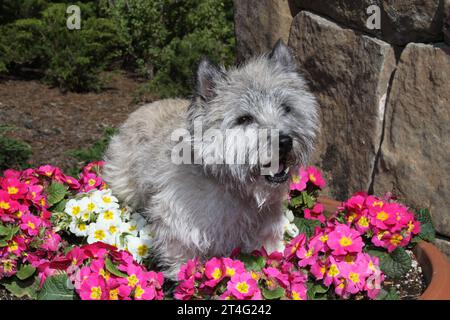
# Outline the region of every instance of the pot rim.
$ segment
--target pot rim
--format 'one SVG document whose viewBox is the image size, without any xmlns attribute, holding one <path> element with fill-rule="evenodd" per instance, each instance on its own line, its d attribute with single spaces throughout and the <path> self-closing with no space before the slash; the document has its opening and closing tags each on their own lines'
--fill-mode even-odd
<svg viewBox="0 0 450 320">
<path fill-rule="evenodd" d="M 426 289 L 418 299 L 421 300 L 450 300 L 450 264 L 446 257 L 439 250 L 434 244 L 424 241 L 420 241 L 415 247 L 413 251 L 422 269 L 427 285 Z M 318 197 L 318 201 L 324 205 L 326 211 L 333 212 L 342 204 L 340 202 L 327 197 L 322 196 Z"/>
</svg>

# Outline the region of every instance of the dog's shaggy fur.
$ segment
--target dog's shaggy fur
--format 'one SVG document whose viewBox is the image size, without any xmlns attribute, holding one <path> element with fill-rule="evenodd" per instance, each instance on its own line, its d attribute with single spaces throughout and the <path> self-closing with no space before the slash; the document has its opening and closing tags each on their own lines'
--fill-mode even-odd
<svg viewBox="0 0 450 320">
<path fill-rule="evenodd" d="M 178 128 L 193 133 L 194 122 L 201 121 L 204 130 L 212 128 L 223 131 L 236 127 L 245 130 L 265 128 L 274 129 L 292 138 L 292 146 L 284 157 L 284 168 L 288 167 L 293 171 L 306 164 L 313 148 L 319 125 L 316 100 L 308 90 L 302 76 L 297 72 L 294 60 L 286 46 L 280 41 L 270 54 L 252 59 L 239 67 L 228 70 L 216 66 L 207 60 L 200 62 L 197 72 L 197 88 L 192 101 L 173 99 L 159 101 L 142 107 L 133 113 L 120 129 L 120 133 L 113 138 L 106 155 L 104 173 L 105 180 L 120 199 L 136 209 L 142 210 L 150 223 L 154 238 L 153 250 L 167 277 L 175 279 L 180 265 L 196 255 L 202 258 L 228 255 L 237 247 L 247 252 L 264 247 L 269 251 L 281 248 L 283 235 L 283 211 L 282 204 L 288 189 L 288 181 L 274 182 L 261 174 L 260 164 L 174 164 L 171 160 L 172 151 L 177 142 L 171 139 L 172 132 Z M 200 141 L 200 148 L 192 149 L 193 157 L 201 159 L 207 157 L 215 141 Z M 257 152 L 257 141 L 250 141 L 250 158 Z"/>
</svg>

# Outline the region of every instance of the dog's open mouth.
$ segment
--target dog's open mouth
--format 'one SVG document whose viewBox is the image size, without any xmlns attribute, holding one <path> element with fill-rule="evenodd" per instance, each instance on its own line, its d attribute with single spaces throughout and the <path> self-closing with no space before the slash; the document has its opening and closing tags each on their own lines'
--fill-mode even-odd
<svg viewBox="0 0 450 320">
<path fill-rule="evenodd" d="M 286 165 L 286 160 L 282 159 L 280 159 L 280 161 L 277 172 L 271 172 L 270 166 L 271 164 L 270 163 L 263 166 L 265 168 L 269 171 L 269 174 L 265 175 L 265 179 L 270 183 L 275 184 L 279 184 L 283 183 L 287 181 L 289 177 L 289 172 L 290 168 Z"/>
</svg>

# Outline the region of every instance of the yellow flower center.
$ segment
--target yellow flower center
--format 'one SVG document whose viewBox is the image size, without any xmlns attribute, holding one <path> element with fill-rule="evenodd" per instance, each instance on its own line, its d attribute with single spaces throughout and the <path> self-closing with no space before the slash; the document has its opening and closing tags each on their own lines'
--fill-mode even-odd
<svg viewBox="0 0 450 320">
<path fill-rule="evenodd" d="M 299 293 L 298 292 L 292 291 L 292 300 L 302 300 Z"/>
<path fill-rule="evenodd" d="M 350 272 L 349 275 L 349 279 L 354 283 L 359 283 L 360 281 L 359 275 L 358 273 Z"/>
<path fill-rule="evenodd" d="M 100 268 L 99 274 L 106 280 L 108 280 L 110 278 L 110 274 L 102 268 L 101 270 Z"/>
<path fill-rule="evenodd" d="M 81 211 L 81 208 L 78 206 L 74 206 L 71 211 L 73 216 L 77 216 Z"/>
<path fill-rule="evenodd" d="M 89 186 L 94 186 L 96 182 L 94 179 L 90 179 L 88 182 Z"/>
<path fill-rule="evenodd" d="M 353 222 L 353 221 L 357 216 L 357 214 L 353 212 L 347 217 L 348 222 Z"/>
<path fill-rule="evenodd" d="M 128 286 L 132 287 L 136 286 L 136 285 L 139 281 L 137 277 L 135 277 L 137 276 L 133 274 L 127 278 L 128 282 Z"/>
<path fill-rule="evenodd" d="M 137 285 L 135 290 L 134 297 L 140 299 L 145 292 L 145 290 L 143 290 L 143 288 L 139 285 Z"/>
<path fill-rule="evenodd" d="M 352 244 L 352 240 L 349 238 L 345 236 L 343 236 L 340 240 L 339 242 L 342 247 L 346 247 L 351 245 Z"/>
<path fill-rule="evenodd" d="M 104 231 L 102 230 L 96 230 L 94 234 L 94 238 L 101 241 L 102 240 L 106 237 L 106 235 Z"/>
<path fill-rule="evenodd" d="M 213 272 L 212 275 L 213 279 L 215 279 L 216 280 L 221 278 L 222 274 L 222 272 L 220 268 L 216 268 Z"/>
<path fill-rule="evenodd" d="M 110 226 L 109 229 L 108 229 L 111 234 L 115 234 L 117 232 L 118 228 L 115 226 Z"/>
<path fill-rule="evenodd" d="M 367 217 L 364 216 L 362 217 L 358 220 L 358 225 L 362 226 L 363 227 L 368 227 L 369 223 L 369 221 Z"/>
<path fill-rule="evenodd" d="M 102 199 L 104 203 L 111 203 L 112 200 L 111 199 L 109 196 L 103 196 Z"/>
<path fill-rule="evenodd" d="M 380 208 L 385 204 L 381 201 L 376 201 L 374 202 L 373 203 L 373 207 L 379 206 Z"/>
<path fill-rule="evenodd" d="M 8 246 L 8 251 L 11 252 L 18 250 L 19 246 L 18 248 L 18 243 L 15 241 L 11 241 Z"/>
<path fill-rule="evenodd" d="M 104 219 L 107 220 L 113 220 L 114 216 L 114 213 L 111 211 L 105 211 L 104 214 Z"/>
<path fill-rule="evenodd" d="M 295 183 L 299 183 L 300 181 L 300 177 L 297 175 L 293 175 L 292 178 L 292 182 Z"/>
<path fill-rule="evenodd" d="M 8 261 L 4 261 L 3 266 L 5 272 L 11 272 L 13 269 L 13 265 L 11 260 L 6 260 Z"/>
<path fill-rule="evenodd" d="M 326 234 L 322 236 L 318 239 L 322 242 L 325 243 L 328 241 L 328 235 Z"/>
<path fill-rule="evenodd" d="M 79 223 L 78 225 L 78 229 L 81 231 L 85 231 L 87 227 L 86 224 L 82 223 Z"/>
<path fill-rule="evenodd" d="M 9 194 L 12 195 L 14 195 L 18 193 L 19 191 L 20 190 L 16 187 L 8 187 L 8 189 L 7 189 Z"/>
<path fill-rule="evenodd" d="M 328 271 L 328 275 L 332 277 L 333 277 L 337 276 L 340 272 L 336 265 L 334 264 L 332 264 L 329 269 Z"/>
<path fill-rule="evenodd" d="M 10 209 L 10 205 L 9 203 L 4 201 L 0 201 L 0 208 L 6 210 Z"/>
<path fill-rule="evenodd" d="M 148 246 L 144 245 L 140 245 L 137 250 L 138 255 L 142 257 L 146 255 L 148 252 L 148 248 L 149 250 Z"/>
<path fill-rule="evenodd" d="M 396 234 L 395 236 L 394 234 L 390 240 L 390 242 L 394 245 L 398 245 L 403 239 L 403 238 L 400 234 Z"/>
<path fill-rule="evenodd" d="M 234 276 L 236 272 L 234 268 L 227 267 L 226 270 L 226 275 L 230 277 Z"/>
<path fill-rule="evenodd" d="M 313 250 L 311 249 L 309 250 L 305 253 L 305 257 L 308 258 L 312 256 L 313 252 Z"/>
<path fill-rule="evenodd" d="M 316 177 L 312 174 L 309 175 L 309 180 L 313 181 L 311 182 L 316 182 Z"/>
<path fill-rule="evenodd" d="M 408 230 L 407 228 L 408 232 L 412 232 L 412 231 L 414 228 L 414 223 L 411 221 L 409 221 L 408 224 Z"/>
<path fill-rule="evenodd" d="M 35 224 L 33 222 L 29 221 L 27 224 L 27 226 L 34 230 L 35 228 Z"/>
<path fill-rule="evenodd" d="M 240 282 L 236 285 L 236 289 L 241 293 L 245 293 L 244 294 L 248 293 L 249 289 L 249 284 L 248 286 L 247 282 Z"/>
<path fill-rule="evenodd" d="M 118 300 L 118 289 L 112 289 L 114 290 L 110 290 L 109 295 L 109 299 L 112 300 Z"/>
<path fill-rule="evenodd" d="M 389 217 L 389 216 L 386 212 L 382 211 L 381 211 L 377 213 L 377 219 L 381 221 L 384 221 L 388 219 Z"/>
<path fill-rule="evenodd" d="M 92 287 L 91 290 L 91 295 L 90 295 L 92 299 L 96 300 L 100 300 L 102 295 L 102 291 L 100 286 L 96 287 Z"/>
<path fill-rule="evenodd" d="M 95 208 L 95 204 L 91 202 L 87 205 L 87 210 L 89 211 L 93 211 Z"/>
</svg>

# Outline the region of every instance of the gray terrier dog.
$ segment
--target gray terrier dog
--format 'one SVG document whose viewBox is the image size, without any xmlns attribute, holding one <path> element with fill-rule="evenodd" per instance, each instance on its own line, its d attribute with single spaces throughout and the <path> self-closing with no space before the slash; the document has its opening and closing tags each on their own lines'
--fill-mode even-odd
<svg viewBox="0 0 450 320">
<path fill-rule="evenodd" d="M 247 253 L 263 247 L 269 252 L 282 249 L 284 226 L 284 215 L 283 204 L 288 190 L 289 170 L 293 171 L 306 164 L 314 146 L 319 127 L 316 99 L 308 90 L 305 81 L 299 73 L 289 49 L 280 40 L 270 54 L 251 59 L 241 66 L 227 70 L 204 59 L 199 64 L 196 75 L 197 87 L 192 100 L 170 99 L 155 102 L 140 108 L 132 114 L 112 140 L 106 155 L 104 178 L 118 198 L 137 210 L 142 210 L 149 222 L 154 241 L 152 249 L 167 277 L 175 279 L 181 264 L 197 256 L 203 259 L 214 256 L 228 256 L 236 247 Z M 246 137 L 248 154 L 243 163 L 217 162 L 212 150 L 220 149 L 224 144 L 223 140 L 194 133 L 196 124 L 200 123 L 203 130 L 213 129 L 220 134 L 230 129 L 239 129 Z M 271 157 L 267 162 L 257 161 L 258 146 L 276 145 L 279 152 L 271 152 Z M 270 136 L 277 138 L 264 143 L 246 133 L 264 129 L 279 133 Z M 174 154 L 178 154 L 181 145 L 189 161 L 181 163 L 174 162 Z M 226 157 L 236 148 L 236 143 L 226 143 L 221 155 Z M 184 139 L 174 138 L 174 132 L 182 130 Z M 227 138 L 226 142 L 235 141 Z"/>
</svg>

